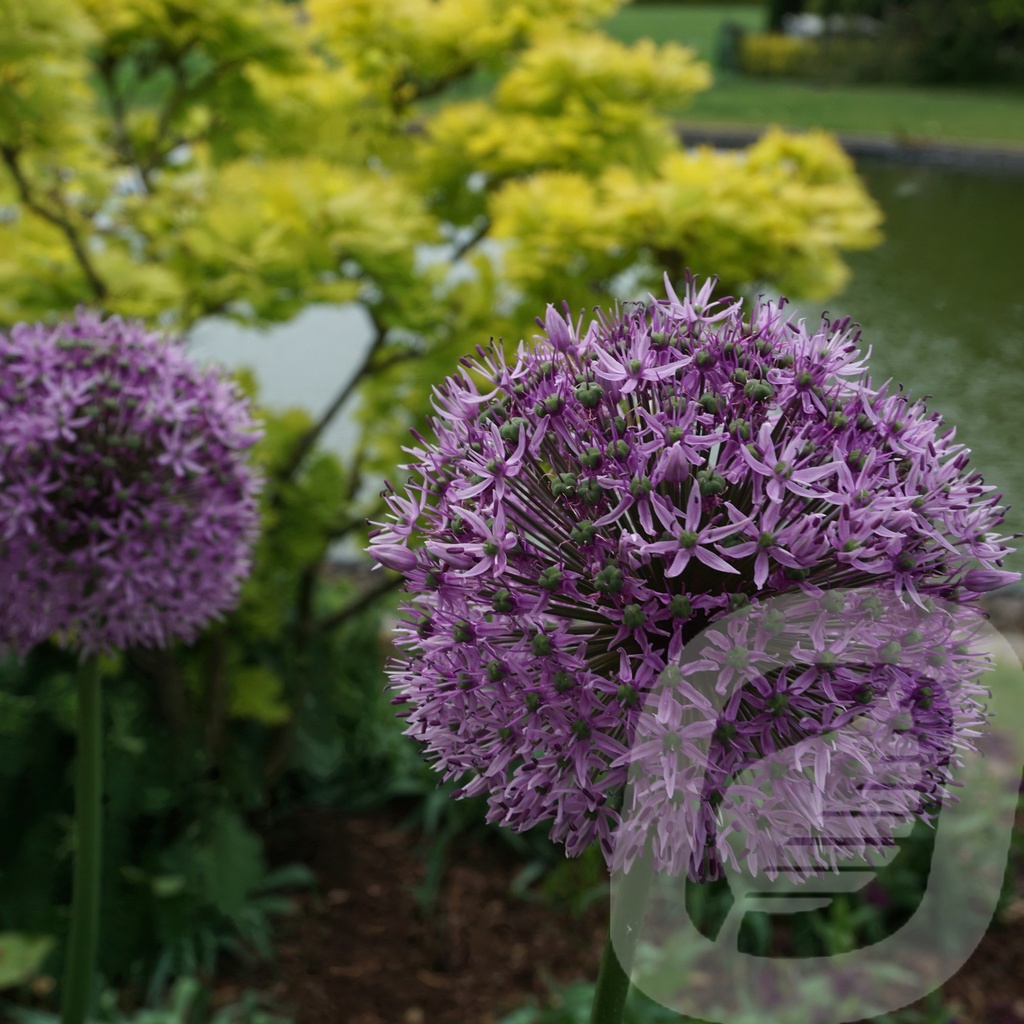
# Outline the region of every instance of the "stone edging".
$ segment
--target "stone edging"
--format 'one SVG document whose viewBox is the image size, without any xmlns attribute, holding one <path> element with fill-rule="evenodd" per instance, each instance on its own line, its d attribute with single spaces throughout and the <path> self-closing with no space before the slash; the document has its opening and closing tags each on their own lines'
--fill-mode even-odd
<svg viewBox="0 0 1024 1024">
<path fill-rule="evenodd" d="M 833 133 L 846 151 L 852 157 L 884 160 L 892 162 L 994 173 L 1024 174 L 1024 147 L 1020 148 L 950 143 L 933 143 L 923 140 Z M 730 126 L 678 123 L 676 128 L 683 145 L 709 145 L 725 149 L 743 148 L 755 142 L 763 133 L 763 128 L 756 129 Z"/>
</svg>

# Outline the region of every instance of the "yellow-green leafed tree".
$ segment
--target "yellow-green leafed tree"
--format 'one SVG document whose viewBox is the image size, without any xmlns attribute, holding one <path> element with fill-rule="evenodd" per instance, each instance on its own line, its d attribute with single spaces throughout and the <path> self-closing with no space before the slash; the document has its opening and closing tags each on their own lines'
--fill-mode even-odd
<svg viewBox="0 0 1024 1024">
<path fill-rule="evenodd" d="M 634 289 L 659 288 L 661 272 L 718 274 L 729 289 L 762 282 L 802 297 L 821 298 L 843 286 L 842 251 L 875 243 L 879 216 L 850 164 L 830 136 L 772 133 L 743 153 L 684 150 L 666 113 L 709 84 L 709 70 L 681 45 L 619 44 L 599 30 L 618 0 L 146 0 L 0 0 L 0 323 L 57 315 L 80 302 L 182 329 L 214 313 L 260 323 L 283 321 L 313 302 L 361 302 L 375 327 L 375 342 L 358 375 L 281 467 L 284 477 L 296 473 L 331 414 L 358 398 L 366 430 L 346 477 L 354 494 L 362 469 L 394 466 L 407 428 L 423 418 L 432 388 L 464 353 L 491 335 L 528 336 L 548 301 L 587 307 L 606 301 L 628 279 Z M 340 524 L 361 519 L 339 509 Z"/>
</svg>

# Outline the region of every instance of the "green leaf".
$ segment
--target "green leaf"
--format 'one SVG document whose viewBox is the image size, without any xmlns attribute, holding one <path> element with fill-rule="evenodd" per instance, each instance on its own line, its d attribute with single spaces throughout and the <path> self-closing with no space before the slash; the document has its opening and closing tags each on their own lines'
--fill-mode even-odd
<svg viewBox="0 0 1024 1024">
<path fill-rule="evenodd" d="M 0 691 L 0 736 L 8 737 L 16 735 L 26 728 L 35 710 L 35 699 L 29 696 L 20 696 Z"/>
<path fill-rule="evenodd" d="M 180 875 L 160 875 L 152 878 L 150 882 L 150 887 L 154 895 L 160 898 L 170 898 L 180 894 L 186 889 L 187 883 L 186 878 Z"/>
<path fill-rule="evenodd" d="M 234 718 L 248 718 L 270 726 L 280 725 L 291 719 L 292 711 L 282 697 L 282 680 L 268 667 L 259 665 L 240 668 L 233 673 L 231 681 L 230 715 Z"/>
<path fill-rule="evenodd" d="M 270 872 L 264 877 L 261 886 L 262 891 L 314 887 L 317 883 L 316 875 L 306 865 L 296 863 L 285 865 Z"/>
<path fill-rule="evenodd" d="M 25 984 L 38 974 L 44 961 L 54 946 L 55 940 L 49 936 L 33 936 L 12 932 L 0 933 L 0 990 L 19 986 Z"/>
<path fill-rule="evenodd" d="M 201 874 L 205 897 L 225 916 L 235 918 L 241 914 L 251 893 L 259 888 L 265 876 L 265 867 L 262 844 L 258 836 L 247 827 L 238 814 L 231 810 L 221 809 L 212 816 L 203 843 L 196 852 L 196 861 Z"/>
</svg>

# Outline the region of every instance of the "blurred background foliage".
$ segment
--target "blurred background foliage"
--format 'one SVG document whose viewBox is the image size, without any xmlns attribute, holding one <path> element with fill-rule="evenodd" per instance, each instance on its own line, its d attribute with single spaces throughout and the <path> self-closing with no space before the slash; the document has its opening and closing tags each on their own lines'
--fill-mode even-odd
<svg viewBox="0 0 1024 1024">
<path fill-rule="evenodd" d="M 947 86 L 969 84 L 1019 84 L 1024 82 L 1024 4 L 1019 0 L 770 0 L 766 32 L 749 33 L 739 46 L 735 61 L 744 73 L 760 76 L 807 77 L 834 82 L 927 84 Z M 787 16 L 808 15 L 822 17 L 822 33 L 811 38 L 785 33 Z"/>
<path fill-rule="evenodd" d="M 878 213 L 841 149 L 827 135 L 771 136 L 742 156 L 684 150 L 667 115 L 710 83 L 709 68 L 680 44 L 618 43 L 594 27 L 620 5 L 617 0 L 395 0 L 310 0 L 303 4 L 228 0 L 0 0 L 0 322 L 56 315 L 81 302 L 183 329 L 215 313 L 263 325 L 291 318 L 312 302 L 361 302 L 374 322 L 375 341 L 357 380 L 365 430 L 359 465 L 393 470 L 407 426 L 421 423 L 433 384 L 482 339 L 528 335 L 547 302 L 567 300 L 575 308 L 660 286 L 661 272 L 717 273 L 728 290 L 759 282 L 815 299 L 834 293 L 848 277 L 841 253 L 878 242 Z M 482 71 L 492 77 L 485 95 L 459 99 L 459 86 Z"/>
<path fill-rule="evenodd" d="M 431 907 L 451 842 L 483 828 L 480 803 L 453 804 L 401 735 L 381 682 L 394 578 L 338 570 L 329 557 L 338 542 L 361 543 L 379 507 L 379 476 L 396 474 L 409 426 L 424 429 L 432 388 L 481 341 L 529 337 L 547 303 L 567 300 L 575 311 L 660 289 L 661 272 L 718 274 L 733 293 L 759 285 L 823 300 L 847 281 L 844 253 L 879 241 L 879 214 L 846 155 L 828 134 L 772 132 L 739 153 L 684 148 L 670 118 L 711 81 L 709 67 L 681 44 L 619 43 L 597 28 L 618 0 L 307 0 L 0 0 L 0 324 L 57 317 L 80 303 L 183 331 L 212 315 L 263 325 L 289 320 L 312 303 L 359 303 L 374 326 L 373 344 L 319 419 L 297 410 L 260 410 L 267 432 L 254 457 L 267 473 L 263 533 L 240 607 L 193 645 L 164 652 L 131 651 L 107 667 L 107 865 L 101 971 L 129 1005 L 158 1001 L 178 975 L 209 975 L 223 952 L 258 958 L 269 953 L 274 918 L 290 909 L 287 893 L 312 882 L 301 866 L 268 871 L 260 829 L 286 808 L 313 800 L 361 811 L 396 796 L 412 798 L 429 865 L 419 901 Z M 0 989 L 59 971 L 68 899 L 74 665 L 47 645 L 0 669 L 0 939 L 9 951 Z M 583 911 L 602 884 L 594 859 L 568 864 L 541 835 L 503 835 L 523 859 L 520 893 Z M 330 454 L 318 444 L 332 418 L 355 406 L 362 432 L 346 457 Z"/>
</svg>

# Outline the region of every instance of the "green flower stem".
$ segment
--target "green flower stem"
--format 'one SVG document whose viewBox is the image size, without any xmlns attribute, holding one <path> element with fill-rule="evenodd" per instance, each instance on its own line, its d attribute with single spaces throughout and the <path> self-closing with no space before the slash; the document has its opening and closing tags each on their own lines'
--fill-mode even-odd
<svg viewBox="0 0 1024 1024">
<path fill-rule="evenodd" d="M 65 980 L 62 998 L 61 1024 L 85 1024 L 90 1007 L 95 971 L 99 921 L 102 817 L 102 698 L 99 663 L 95 657 L 82 663 L 78 682 L 77 755 L 75 790 L 75 835 L 72 917 L 66 960 Z"/>
<path fill-rule="evenodd" d="M 620 964 L 612 942 L 612 935 L 610 930 L 605 944 L 597 981 L 591 1013 L 591 1024 L 620 1024 L 630 986 L 630 980 Z"/>
<path fill-rule="evenodd" d="M 628 874 L 622 876 L 617 892 L 610 926 L 600 966 L 591 1013 L 590 1024 L 621 1024 L 630 986 L 630 976 L 636 944 L 645 913 L 653 874 L 650 856 L 638 858 Z"/>
</svg>

